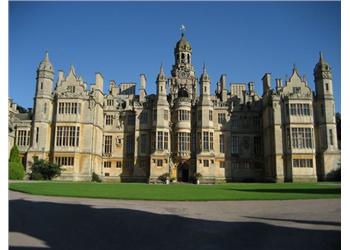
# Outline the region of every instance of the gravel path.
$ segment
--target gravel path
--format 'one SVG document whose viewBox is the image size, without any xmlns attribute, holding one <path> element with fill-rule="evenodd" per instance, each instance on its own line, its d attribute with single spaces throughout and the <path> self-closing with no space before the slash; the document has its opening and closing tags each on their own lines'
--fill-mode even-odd
<svg viewBox="0 0 350 250">
<path fill-rule="evenodd" d="M 340 199 L 318 200 L 264 201 L 220 201 L 196 202 L 138 201 L 35 196 L 9 191 L 10 230 L 9 241 L 11 249 L 22 249 L 46 247 L 57 249 L 230 249 L 334 249 L 340 249 Z"/>
</svg>

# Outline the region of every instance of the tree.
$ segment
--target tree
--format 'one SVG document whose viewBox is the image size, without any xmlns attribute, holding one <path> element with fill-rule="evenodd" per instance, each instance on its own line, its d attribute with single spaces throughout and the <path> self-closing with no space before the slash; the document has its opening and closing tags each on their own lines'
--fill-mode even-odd
<svg viewBox="0 0 350 250">
<path fill-rule="evenodd" d="M 41 159 L 40 160 L 36 160 L 33 164 L 32 169 L 31 167 L 32 172 L 30 178 L 30 179 L 35 180 L 51 180 L 51 179 L 60 175 L 62 170 L 60 165 Z"/>
<path fill-rule="evenodd" d="M 9 179 L 12 180 L 21 180 L 23 179 L 25 175 L 25 171 L 19 155 L 19 151 L 17 146 L 15 144 L 10 151 L 9 166 Z"/>
</svg>

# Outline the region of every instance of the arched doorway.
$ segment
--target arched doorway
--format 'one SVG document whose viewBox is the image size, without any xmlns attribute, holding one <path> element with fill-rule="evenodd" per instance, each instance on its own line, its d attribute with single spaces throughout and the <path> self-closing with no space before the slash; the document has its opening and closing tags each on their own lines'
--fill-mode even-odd
<svg viewBox="0 0 350 250">
<path fill-rule="evenodd" d="M 183 182 L 188 182 L 189 180 L 189 169 L 188 165 L 184 163 L 180 163 L 178 166 L 177 171 L 177 177 L 178 181 Z"/>
</svg>

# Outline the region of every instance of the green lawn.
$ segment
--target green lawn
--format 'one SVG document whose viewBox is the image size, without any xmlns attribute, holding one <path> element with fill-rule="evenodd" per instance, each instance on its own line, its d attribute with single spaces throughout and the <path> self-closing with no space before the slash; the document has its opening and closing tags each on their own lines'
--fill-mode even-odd
<svg viewBox="0 0 350 250">
<path fill-rule="evenodd" d="M 79 197 L 119 199 L 144 200 L 180 200 L 184 201 L 219 200 L 278 200 L 301 199 L 340 198 L 340 183 L 283 183 L 279 184 L 271 183 L 237 183 L 210 185 L 176 184 L 175 185 L 149 184 L 132 184 L 124 183 L 120 184 L 110 183 L 90 183 L 68 182 L 55 182 L 36 182 L 10 183 L 9 188 L 12 190 L 39 195 Z"/>
</svg>

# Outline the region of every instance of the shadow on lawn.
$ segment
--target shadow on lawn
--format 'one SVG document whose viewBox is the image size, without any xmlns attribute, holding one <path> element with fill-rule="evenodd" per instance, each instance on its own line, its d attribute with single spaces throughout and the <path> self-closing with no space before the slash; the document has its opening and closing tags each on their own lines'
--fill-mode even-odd
<svg viewBox="0 0 350 250">
<path fill-rule="evenodd" d="M 278 189 L 274 188 L 268 189 L 245 189 L 229 188 L 225 190 L 231 190 L 244 192 L 271 193 L 275 193 L 304 194 L 316 194 L 333 195 L 342 193 L 340 188 L 282 188 Z"/>
<path fill-rule="evenodd" d="M 175 215 L 160 214 L 128 209 L 95 208 L 87 205 L 69 204 L 50 202 L 37 202 L 22 200 L 9 200 L 9 231 L 22 233 L 44 241 L 48 247 L 55 249 L 183 249 L 285 249 L 340 249 L 340 230 L 310 230 L 299 228 L 277 226 L 259 222 L 229 222 L 215 221 L 187 218 Z M 28 247 L 10 247 L 10 249 L 31 249 Z"/>
</svg>

